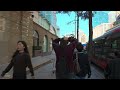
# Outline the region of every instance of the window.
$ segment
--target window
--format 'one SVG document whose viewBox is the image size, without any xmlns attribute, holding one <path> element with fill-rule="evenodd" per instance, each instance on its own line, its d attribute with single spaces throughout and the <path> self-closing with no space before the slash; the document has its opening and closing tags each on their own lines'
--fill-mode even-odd
<svg viewBox="0 0 120 90">
<path fill-rule="evenodd" d="M 113 49 L 117 49 L 117 40 L 115 40 L 114 42 L 113 40 L 112 47 Z"/>
<path fill-rule="evenodd" d="M 33 43 L 34 45 L 32 46 L 39 46 L 39 35 L 37 31 L 35 30 L 34 29 L 33 36 Z"/>
<path fill-rule="evenodd" d="M 101 40 L 94 43 L 94 55 L 97 57 L 101 57 L 101 56 L 103 52 L 103 41 Z"/>
</svg>

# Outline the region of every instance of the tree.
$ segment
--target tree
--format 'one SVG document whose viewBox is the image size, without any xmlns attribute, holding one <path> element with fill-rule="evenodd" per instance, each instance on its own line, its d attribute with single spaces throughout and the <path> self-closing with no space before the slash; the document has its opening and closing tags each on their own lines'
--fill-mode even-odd
<svg viewBox="0 0 120 90">
<path fill-rule="evenodd" d="M 77 18 L 78 16 L 77 21 L 79 21 L 79 17 L 81 17 L 81 19 L 85 19 L 83 20 L 89 19 L 89 35 L 88 48 L 88 54 L 90 58 L 93 53 L 92 52 L 93 43 L 92 42 L 93 36 L 93 32 L 92 28 L 93 30 L 92 25 L 92 18 L 96 12 L 94 11 L 95 12 L 89 11 L 75 11 L 73 12 L 77 13 Z M 58 11 L 58 13 L 68 13 L 69 15 L 70 11 Z M 77 29 L 77 36 L 78 36 L 79 22 L 77 22 L 78 27 L 77 25 L 78 28 Z M 78 37 L 77 38 L 78 40 Z"/>
</svg>

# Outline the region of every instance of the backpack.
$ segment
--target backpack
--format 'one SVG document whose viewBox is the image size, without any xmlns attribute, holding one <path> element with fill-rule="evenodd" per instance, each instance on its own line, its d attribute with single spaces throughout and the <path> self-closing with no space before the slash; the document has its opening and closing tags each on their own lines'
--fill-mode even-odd
<svg viewBox="0 0 120 90">
<path fill-rule="evenodd" d="M 76 52 L 74 53 L 76 57 L 75 59 L 74 57 L 74 73 L 76 74 L 80 72 L 80 66 L 78 60 L 79 59 L 78 54 L 80 52 Z"/>
<path fill-rule="evenodd" d="M 82 64 L 80 69 L 80 73 L 79 71 L 78 75 L 83 76 L 87 74 L 89 74 L 90 70 L 90 68 L 89 61 L 85 61 L 84 63 L 80 63 Z M 78 52 L 78 55 L 83 55 L 81 56 L 86 57 L 86 54 L 83 52 Z M 85 60 L 84 58 L 79 58 L 78 56 L 79 61 L 80 59 L 84 59 Z"/>
<path fill-rule="evenodd" d="M 57 73 L 61 74 L 65 74 L 68 73 L 68 69 L 67 62 L 66 55 L 63 51 L 62 54 L 62 56 L 60 56 L 60 60 L 58 61 L 56 65 L 57 69 Z"/>
</svg>

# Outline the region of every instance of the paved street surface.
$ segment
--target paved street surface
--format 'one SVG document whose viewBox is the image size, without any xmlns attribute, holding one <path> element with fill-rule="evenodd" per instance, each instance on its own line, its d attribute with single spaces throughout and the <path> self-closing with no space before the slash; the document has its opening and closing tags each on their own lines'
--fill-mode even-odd
<svg viewBox="0 0 120 90">
<path fill-rule="evenodd" d="M 97 67 L 95 65 L 91 64 L 91 68 L 92 72 L 91 73 L 91 78 L 89 79 L 104 79 L 104 75 L 102 70 L 101 70 Z"/>
<path fill-rule="evenodd" d="M 53 69 L 53 63 L 50 63 L 46 65 L 41 67 L 42 68 L 40 68 L 36 70 L 35 71 L 35 75 L 36 79 L 56 79 L 55 74 L 52 73 Z M 93 65 L 91 65 L 92 73 L 91 78 L 88 79 L 104 79 L 103 72 L 97 67 Z M 28 79 L 31 79 L 30 74 L 28 75 Z"/>
<path fill-rule="evenodd" d="M 55 74 L 53 74 L 53 70 L 55 70 L 55 63 L 53 65 L 53 61 L 54 63 L 55 61 L 55 57 L 56 59 L 55 54 L 56 53 L 52 52 L 51 55 L 46 56 L 42 57 L 40 56 L 33 58 L 32 59 L 32 63 L 34 67 L 35 78 L 38 79 L 56 79 Z M 100 69 L 93 65 L 91 65 L 92 73 L 91 78 L 88 79 L 104 79 L 103 73 Z M 8 79 L 12 77 L 12 69 L 10 72 L 6 74 L 5 79 Z M 7 65 L 1 65 L 0 68 L 0 73 L 4 70 Z M 29 72 L 27 76 L 29 78 L 27 79 L 31 79 L 30 73 Z"/>
<path fill-rule="evenodd" d="M 36 69 L 40 68 L 41 70 L 43 67 L 43 66 L 49 63 L 54 61 L 56 57 L 55 56 L 54 50 L 50 55 L 44 56 L 40 56 L 32 58 L 32 64 L 36 74 Z M 11 79 L 12 78 L 13 68 L 7 73 L 6 74 L 3 78 L 1 76 L 0 79 Z M 7 64 L 9 63 L 0 65 L 0 75 L 4 69 L 9 65 Z M 28 70 L 30 69 L 27 68 L 27 72 L 30 72 Z M 46 71 L 46 70 L 45 69 L 45 71 Z"/>
<path fill-rule="evenodd" d="M 50 63 L 46 65 L 41 67 L 38 69 L 34 71 L 35 75 L 35 78 L 38 79 L 56 79 L 55 74 L 53 74 L 52 70 L 53 72 L 53 63 Z M 28 76 L 28 79 L 31 79 L 31 75 L 30 77 L 31 74 L 28 74 L 27 78 Z"/>
</svg>

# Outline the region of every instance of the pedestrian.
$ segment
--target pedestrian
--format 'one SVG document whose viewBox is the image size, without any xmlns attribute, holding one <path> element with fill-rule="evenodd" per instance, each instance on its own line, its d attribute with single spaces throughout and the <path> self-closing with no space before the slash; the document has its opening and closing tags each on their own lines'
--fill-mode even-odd
<svg viewBox="0 0 120 90">
<path fill-rule="evenodd" d="M 74 79 L 74 68 L 73 57 L 73 53 L 75 48 L 77 44 L 77 39 L 76 39 L 72 37 L 68 37 L 70 38 L 66 37 L 65 37 L 63 38 L 58 38 L 54 40 L 53 41 L 52 46 L 53 44 L 53 48 L 56 54 L 56 79 Z"/>
<path fill-rule="evenodd" d="M 115 53 L 114 53 L 116 57 L 116 58 L 120 58 L 120 52 L 119 51 L 115 51 Z"/>
<path fill-rule="evenodd" d="M 80 43 L 78 43 L 76 47 L 76 48 L 78 52 L 74 53 L 74 61 L 76 59 L 76 55 L 77 55 L 78 61 L 80 68 L 80 72 L 76 73 L 76 79 L 85 79 L 85 78 L 87 74 L 89 79 L 91 75 L 91 71 L 90 64 L 88 58 L 88 54 L 83 52 L 83 45 Z M 76 66 L 75 65 L 75 67 L 76 67 Z"/>
<path fill-rule="evenodd" d="M 34 73 L 33 68 L 30 57 L 28 50 L 27 45 L 25 41 L 18 41 L 17 45 L 17 49 L 14 53 L 12 57 L 11 61 L 4 71 L 3 71 L 1 75 L 2 77 L 8 72 L 9 72 L 12 67 L 13 67 L 13 79 L 26 79 L 27 78 L 26 75 L 26 68 L 28 67 L 30 70 L 32 78 L 34 78 Z"/>
<path fill-rule="evenodd" d="M 113 59 L 110 59 L 104 71 L 105 80 L 106 79 L 120 79 L 120 52 L 118 51 L 116 51 L 114 52 L 115 56 Z"/>
</svg>

